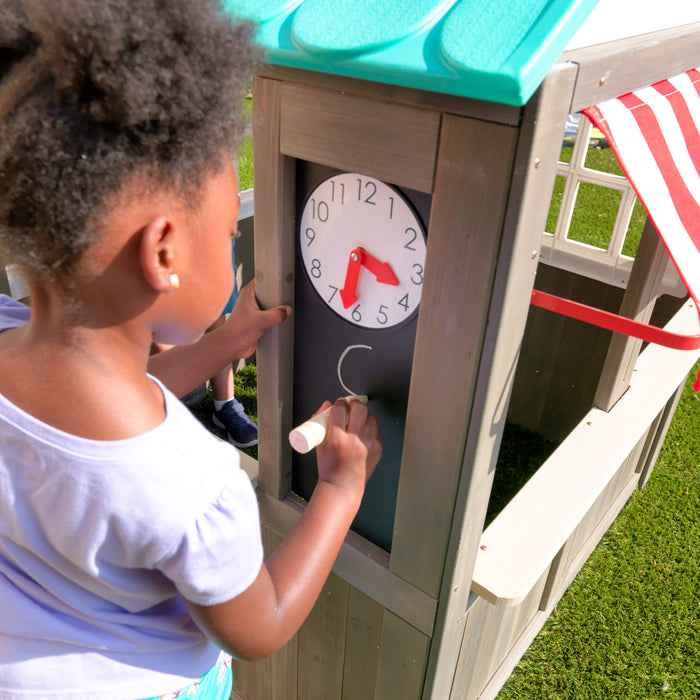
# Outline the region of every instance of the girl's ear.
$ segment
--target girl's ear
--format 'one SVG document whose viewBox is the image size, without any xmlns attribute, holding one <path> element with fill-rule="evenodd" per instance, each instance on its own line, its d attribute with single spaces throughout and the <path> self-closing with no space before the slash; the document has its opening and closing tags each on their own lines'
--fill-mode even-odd
<svg viewBox="0 0 700 700">
<path fill-rule="evenodd" d="M 172 223 L 165 217 L 159 217 L 150 221 L 143 229 L 141 233 L 140 250 L 140 262 L 144 277 L 147 282 L 154 290 L 164 293 L 170 293 L 175 289 L 179 288 L 179 280 L 175 266 L 175 257 L 174 231 Z"/>
</svg>

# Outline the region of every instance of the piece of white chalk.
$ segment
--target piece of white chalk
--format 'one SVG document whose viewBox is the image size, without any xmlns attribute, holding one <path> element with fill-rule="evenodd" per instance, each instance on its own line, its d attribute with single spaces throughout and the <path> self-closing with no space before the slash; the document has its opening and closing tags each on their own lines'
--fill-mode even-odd
<svg viewBox="0 0 700 700">
<path fill-rule="evenodd" d="M 327 427 L 328 416 L 332 406 L 314 416 L 291 431 L 289 435 L 289 441 L 293 449 L 299 453 L 303 454 L 307 453 L 319 445 L 325 438 Z M 368 399 L 366 395 L 354 395 L 345 397 L 347 401 L 356 400 L 366 404 Z"/>
</svg>

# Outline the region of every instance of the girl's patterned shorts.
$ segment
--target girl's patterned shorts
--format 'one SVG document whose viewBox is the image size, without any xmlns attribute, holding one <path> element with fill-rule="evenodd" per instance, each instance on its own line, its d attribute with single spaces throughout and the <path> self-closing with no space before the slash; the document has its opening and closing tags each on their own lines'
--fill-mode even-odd
<svg viewBox="0 0 700 700">
<path fill-rule="evenodd" d="M 229 700 L 232 687 L 232 660 L 231 656 L 222 652 L 213 668 L 200 678 L 181 690 L 147 700 Z"/>
</svg>

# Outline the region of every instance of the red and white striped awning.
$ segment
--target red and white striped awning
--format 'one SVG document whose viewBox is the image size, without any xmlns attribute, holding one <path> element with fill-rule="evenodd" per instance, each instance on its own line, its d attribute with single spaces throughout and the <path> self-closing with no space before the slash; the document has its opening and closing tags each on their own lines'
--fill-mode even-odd
<svg viewBox="0 0 700 700">
<path fill-rule="evenodd" d="M 690 293 L 697 302 L 700 292 L 700 70 L 695 69 L 584 110 L 589 119 L 605 134 L 625 173 L 663 240 Z"/>
<path fill-rule="evenodd" d="M 697 305 L 700 297 L 700 69 L 694 69 L 584 110 L 587 117 L 604 133 L 620 164 L 660 235 L 676 267 Z M 679 349 L 700 349 L 700 335 L 688 336 L 667 333 L 663 330 L 567 300 L 534 292 L 533 304 L 616 331 Z"/>
</svg>

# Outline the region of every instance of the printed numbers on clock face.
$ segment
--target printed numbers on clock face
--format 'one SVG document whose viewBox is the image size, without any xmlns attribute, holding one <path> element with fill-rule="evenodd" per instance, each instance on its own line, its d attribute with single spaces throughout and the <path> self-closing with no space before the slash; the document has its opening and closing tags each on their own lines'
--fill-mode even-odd
<svg viewBox="0 0 700 700">
<path fill-rule="evenodd" d="M 303 263 L 310 282 L 325 304 L 345 320 L 359 326 L 372 329 L 385 329 L 404 323 L 416 313 L 421 299 L 426 251 L 425 234 L 420 220 L 400 193 L 380 180 L 356 173 L 343 173 L 328 178 L 313 189 L 304 206 L 300 220 L 299 237 Z"/>
</svg>

